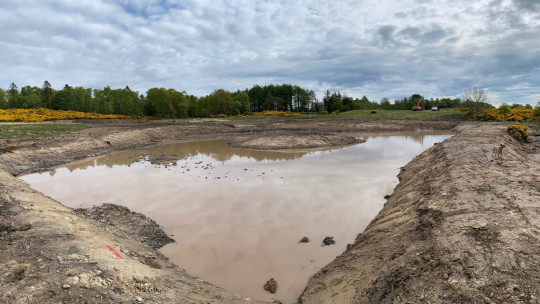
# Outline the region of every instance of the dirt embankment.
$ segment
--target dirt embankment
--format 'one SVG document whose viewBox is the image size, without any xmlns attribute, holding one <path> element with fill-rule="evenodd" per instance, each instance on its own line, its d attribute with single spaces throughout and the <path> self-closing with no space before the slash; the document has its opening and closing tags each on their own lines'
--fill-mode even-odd
<svg viewBox="0 0 540 304">
<path fill-rule="evenodd" d="M 538 299 L 540 247 L 536 204 L 539 200 L 539 148 L 517 143 L 506 135 L 502 126 L 481 125 L 468 128 L 450 140 L 434 147 L 408 164 L 400 175 L 401 182 L 383 210 L 352 247 L 312 278 L 301 298 L 304 303 L 342 303 L 415 302 L 436 303 L 459 302 L 513 302 L 534 303 Z M 142 215 L 112 206 L 86 210 L 72 210 L 33 190 L 13 175 L 44 170 L 55 165 L 118 150 L 157 145 L 164 141 L 204 138 L 229 138 L 248 143 L 256 142 L 259 148 L 268 148 L 292 134 L 312 140 L 333 138 L 325 144 L 345 144 L 348 132 L 385 131 L 448 130 L 460 123 L 455 121 L 401 121 L 307 120 L 208 121 L 201 123 L 174 123 L 109 124 L 53 138 L 29 140 L 3 140 L 0 162 L 0 302 L 13 303 L 253 303 L 258 302 L 199 280 L 172 264 L 155 249 L 168 239 L 156 224 Z M 492 160 L 491 148 L 499 143 L 507 145 L 503 160 Z M 266 144 L 257 138 L 271 138 Z"/>
<path fill-rule="evenodd" d="M 314 276 L 300 298 L 301 303 L 538 303 L 540 296 L 540 151 L 538 146 L 519 143 L 505 133 L 505 126 L 485 124 L 475 127 L 469 126 L 459 134 L 421 154 L 403 168 L 399 176 L 401 181 L 381 212 L 348 250 Z M 506 144 L 501 161 L 492 157 L 492 148 L 501 143 Z"/>
</svg>

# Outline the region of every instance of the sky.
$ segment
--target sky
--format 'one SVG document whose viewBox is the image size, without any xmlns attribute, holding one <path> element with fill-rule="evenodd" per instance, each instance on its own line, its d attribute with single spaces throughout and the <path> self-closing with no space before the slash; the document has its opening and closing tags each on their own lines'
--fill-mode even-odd
<svg viewBox="0 0 540 304">
<path fill-rule="evenodd" d="M 129 87 L 144 95 L 149 88 L 160 87 L 171 88 L 198 96 L 204 96 L 219 88 L 234 91 L 260 85 L 288 83 L 315 91 L 320 100 L 326 90 L 337 91 L 352 97 L 364 97 L 377 101 L 384 97 L 394 100 L 418 93 L 427 98 L 462 97 L 465 89 L 473 87 L 483 88 L 494 106 L 503 102 L 536 104 L 540 99 L 540 0 L 534 0 L 216 0 L 56 0 L 0 0 L 0 88 L 8 89 L 12 81 L 20 88 L 26 85 L 41 87 L 47 79 L 55 89 L 60 89 L 66 84 L 96 89 Z"/>
</svg>

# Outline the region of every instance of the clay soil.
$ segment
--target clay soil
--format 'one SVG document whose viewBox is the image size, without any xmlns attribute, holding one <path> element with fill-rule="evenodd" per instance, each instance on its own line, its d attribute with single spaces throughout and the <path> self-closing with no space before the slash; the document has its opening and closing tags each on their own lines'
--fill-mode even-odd
<svg viewBox="0 0 540 304">
<path fill-rule="evenodd" d="M 456 133 L 452 138 L 429 149 L 401 169 L 399 184 L 381 212 L 348 249 L 313 277 L 298 301 L 302 303 L 536 303 L 540 300 L 540 146 L 520 143 L 505 133 L 505 124 L 480 124 L 444 118 L 436 120 L 299 119 L 206 120 L 172 122 L 135 122 L 113 121 L 88 122 L 93 128 L 54 137 L 0 140 L 0 303 L 260 303 L 195 278 L 170 262 L 156 250 L 172 240 L 149 218 L 116 205 L 106 205 L 89 209 L 70 209 L 34 190 L 16 177 L 22 174 L 45 171 L 53 166 L 122 150 L 155 146 L 170 141 L 205 139 L 231 139 L 233 145 L 255 149 L 282 150 L 322 149 L 356 143 L 355 133 L 446 130 Z M 506 145 L 502 160 L 491 157 L 492 148 L 501 143 Z"/>
</svg>

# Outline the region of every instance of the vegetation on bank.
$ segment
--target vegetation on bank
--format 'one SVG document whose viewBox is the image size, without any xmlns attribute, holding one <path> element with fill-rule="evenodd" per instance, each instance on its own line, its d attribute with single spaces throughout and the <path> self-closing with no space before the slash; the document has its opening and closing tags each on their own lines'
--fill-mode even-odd
<svg viewBox="0 0 540 304">
<path fill-rule="evenodd" d="M 529 135 L 527 132 L 527 126 L 519 125 L 520 124 L 515 124 L 507 127 L 507 132 L 513 137 L 517 140 L 521 142 L 531 142 L 531 138 L 530 140 Z"/>
<path fill-rule="evenodd" d="M 481 120 L 512 121 L 535 121 L 540 117 L 540 102 L 534 109 L 531 105 L 503 104 L 497 109 L 487 102 L 487 96 L 482 89 L 473 88 L 465 90 L 463 99 L 455 98 L 429 99 L 417 93 L 391 102 L 386 97 L 379 101 L 369 100 L 365 95 L 361 98 L 352 98 L 337 92 L 326 91 L 320 101 L 313 91 L 289 84 L 260 86 L 255 84 L 252 88 L 230 92 L 219 88 L 207 96 L 197 97 L 174 89 L 152 88 L 143 95 L 126 87 L 122 89 L 113 89 L 108 86 L 102 89 L 93 89 L 66 85 L 60 90 L 54 90 L 46 80 L 41 87 L 24 86 L 20 91 L 13 82 L 7 90 L 0 89 L 0 109 L 36 109 L 36 111 L 57 110 L 82 112 L 93 117 L 98 114 L 109 115 L 124 115 L 118 118 L 143 115 L 162 119 L 167 118 L 253 116 L 259 115 L 295 117 L 309 113 L 309 115 L 350 116 L 370 114 L 374 117 L 378 117 L 382 114 L 393 116 L 383 111 L 407 110 L 399 114 L 416 118 L 433 115 L 422 111 L 412 114 L 405 114 L 422 99 L 424 109 L 429 110 L 433 107 L 440 109 L 464 109 L 471 117 Z M 54 119 L 55 113 L 44 119 L 37 116 L 20 119 L 8 118 L 3 121 L 37 121 Z M 56 119 L 78 119 L 74 117 Z"/>
<path fill-rule="evenodd" d="M 0 124 L 0 139 L 8 139 L 15 138 L 19 139 L 34 138 L 53 136 L 60 134 L 78 131 L 90 128 L 90 126 L 84 124 L 62 123 L 58 123 L 30 123 L 26 124 L 14 123 L 4 123 Z"/>
<path fill-rule="evenodd" d="M 100 114 L 89 112 L 82 112 L 67 110 L 52 110 L 44 108 L 40 108 L 38 109 L 10 109 L 4 110 L 0 109 L 0 122 L 38 122 L 58 120 L 90 119 L 138 119 L 143 118 L 138 116 L 130 116 L 114 114 Z"/>
</svg>

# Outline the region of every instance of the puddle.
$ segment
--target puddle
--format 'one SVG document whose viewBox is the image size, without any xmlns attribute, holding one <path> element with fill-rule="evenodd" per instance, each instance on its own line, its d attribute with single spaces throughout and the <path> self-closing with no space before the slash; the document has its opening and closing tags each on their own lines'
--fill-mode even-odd
<svg viewBox="0 0 540 304">
<path fill-rule="evenodd" d="M 451 136 L 416 134 L 405 136 L 364 136 L 366 143 L 334 150 L 304 153 L 288 153 L 247 150 L 228 146 L 225 141 L 205 141 L 171 144 L 148 150 L 128 151 L 66 165 L 46 173 L 28 175 L 21 178 L 34 188 L 70 207 L 88 207 L 105 203 L 119 204 L 146 215 L 157 221 L 177 242 L 160 249 L 172 261 L 192 274 L 212 283 L 257 299 L 293 303 L 303 290 L 310 276 L 341 253 L 369 223 L 383 207 L 385 195 L 391 194 L 397 183 L 399 169 L 424 150 Z M 272 277 L 279 283 L 276 295 L 263 290 L 264 283 Z M 320 246 L 326 236 L 333 236 L 337 244 L 329 246 Z M 303 236 L 310 238 L 310 243 L 298 243 Z"/>
</svg>

